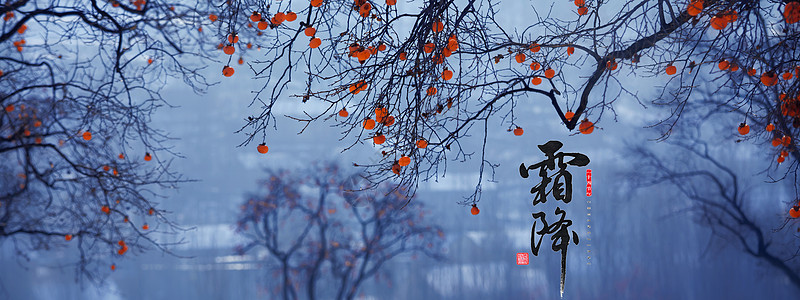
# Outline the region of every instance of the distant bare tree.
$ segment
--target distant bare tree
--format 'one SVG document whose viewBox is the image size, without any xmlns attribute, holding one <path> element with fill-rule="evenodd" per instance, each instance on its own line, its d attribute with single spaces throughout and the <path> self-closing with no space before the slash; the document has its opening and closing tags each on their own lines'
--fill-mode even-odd
<svg viewBox="0 0 800 300">
<path fill-rule="evenodd" d="M 746 182 L 729 166 L 727 160 L 716 157 L 719 151 L 712 150 L 707 143 L 690 137 L 681 136 L 681 138 L 669 140 L 671 156 L 658 155 L 645 147 L 637 147 L 632 151 L 640 158 L 634 163 L 638 166 L 634 174 L 638 184 L 643 187 L 667 184 L 689 200 L 691 204 L 687 211 L 698 223 L 707 227 L 715 237 L 723 238 L 752 257 L 771 266 L 785 275 L 794 286 L 800 289 L 800 264 L 797 259 L 800 249 L 799 237 L 791 232 L 789 224 L 796 224 L 796 220 L 787 216 L 783 226 L 777 229 L 770 228 L 773 218 L 765 218 L 753 211 L 754 203 L 759 200 L 757 195 L 747 192 Z M 677 155 L 683 157 L 682 162 L 672 159 Z M 791 205 L 798 205 L 797 200 L 793 200 Z"/>
<path fill-rule="evenodd" d="M 262 247 L 270 253 L 267 259 L 276 280 L 269 280 L 274 286 L 273 291 L 283 299 L 307 298 L 316 300 L 324 291 L 338 299 L 354 299 L 361 285 L 373 276 L 378 277 L 384 263 L 400 255 L 418 253 L 437 259 L 442 259 L 443 231 L 426 220 L 421 203 L 412 203 L 403 207 L 408 202 L 400 189 L 385 184 L 378 188 L 368 189 L 368 183 L 359 176 L 343 174 L 335 164 L 326 164 L 307 170 L 292 171 L 282 170 L 267 170 L 267 179 L 260 184 L 259 192 L 249 195 L 247 200 L 243 203 L 236 230 L 249 240 L 235 250 L 240 254 Z"/>
</svg>

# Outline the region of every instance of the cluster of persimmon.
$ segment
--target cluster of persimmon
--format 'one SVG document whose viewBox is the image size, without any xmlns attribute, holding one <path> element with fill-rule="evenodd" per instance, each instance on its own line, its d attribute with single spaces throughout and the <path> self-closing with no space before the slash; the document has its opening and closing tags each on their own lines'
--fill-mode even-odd
<svg viewBox="0 0 800 300">
<path fill-rule="evenodd" d="M 794 118 L 792 124 L 794 128 L 800 128 L 800 100 L 797 96 L 793 97 L 789 97 L 784 93 L 780 93 L 779 98 L 780 105 L 782 115 Z"/>
<path fill-rule="evenodd" d="M 368 118 L 364 120 L 363 124 L 363 128 L 367 130 L 371 130 L 375 128 L 377 123 L 379 123 L 386 127 L 393 125 L 395 122 L 394 116 L 389 115 L 387 107 L 379 107 L 375 109 L 375 119 Z M 373 140 L 374 144 L 378 145 L 383 144 L 386 140 L 386 136 L 379 132 L 373 136 Z"/>
<path fill-rule="evenodd" d="M 13 42 L 13 46 L 16 47 L 16 48 L 18 52 L 22 52 L 23 50 L 22 44 L 23 46 L 26 42 L 26 40 L 25 39 L 21 39 L 17 41 L 15 41 Z"/>
<path fill-rule="evenodd" d="M 800 128 L 800 99 L 797 97 L 788 97 L 785 93 L 781 93 L 779 96 L 780 107 L 782 115 L 788 118 L 788 120 L 792 120 L 792 128 Z M 781 146 L 783 149 L 777 159 L 777 162 L 782 163 L 788 155 L 788 151 L 791 149 L 792 143 L 790 136 L 779 132 L 773 132 L 777 128 L 771 123 L 766 126 L 766 131 L 773 133 L 773 139 L 771 143 L 773 147 Z"/>
<path fill-rule="evenodd" d="M 375 115 L 375 119 L 370 118 L 366 118 L 363 123 L 363 128 L 366 130 L 371 130 L 375 129 L 377 123 L 381 124 L 385 127 L 392 126 L 395 122 L 395 117 L 391 115 L 386 107 L 378 107 L 374 109 Z M 391 169 L 393 173 L 397 174 L 401 173 L 402 167 L 408 166 L 411 162 L 411 158 L 403 154 L 396 162 L 394 162 Z M 374 144 L 380 145 L 386 142 L 386 136 L 380 132 L 377 132 L 372 138 Z M 428 144 L 425 139 L 420 139 L 416 142 L 417 148 L 426 148 Z M 343 109 L 340 113 L 340 116 L 346 117 L 346 115 L 343 116 L 342 112 L 347 112 Z M 384 150 L 383 155 L 387 154 Z"/>
<path fill-rule="evenodd" d="M 291 11 L 283 12 L 279 12 L 275 14 L 270 18 L 263 15 L 257 11 L 253 11 L 249 18 L 252 23 L 248 23 L 247 26 L 251 28 L 255 26 L 260 30 L 265 30 L 269 28 L 275 28 L 279 26 L 284 22 L 294 22 L 297 18 L 297 14 Z M 235 46 L 239 41 L 238 33 L 234 32 L 228 35 L 227 40 L 227 44 L 220 43 L 217 47 L 218 49 L 222 49 L 225 54 L 232 55 L 235 53 Z M 233 68 L 228 65 L 223 67 L 222 72 L 224 76 L 231 77 L 235 72 Z M 315 38 L 311 43 L 313 48 L 319 47 L 320 40 Z M 219 18 L 214 14 L 210 14 L 209 19 L 213 22 Z M 241 56 L 238 60 L 238 64 L 242 65 L 245 62 Z M 249 49 L 253 47 L 252 43 L 247 43 L 246 46 Z M 260 31 L 256 34 L 261 35 Z M 199 30 L 202 32 L 202 26 Z"/>
<path fill-rule="evenodd" d="M 780 81 L 778 79 L 782 79 L 787 82 L 795 78 L 800 78 L 800 66 L 795 66 L 794 68 L 785 70 L 779 75 L 779 71 L 773 70 L 763 72 L 758 79 L 762 85 L 769 87 L 777 85 Z M 740 70 L 739 64 L 736 63 L 727 59 L 721 59 L 717 65 L 720 71 L 726 71 L 735 72 Z M 677 69 L 675 65 L 671 64 L 666 67 L 665 72 L 668 75 L 676 75 Z M 756 76 L 758 72 L 757 68 L 751 67 L 743 69 L 749 76 Z M 696 65 L 693 61 L 689 65 L 691 69 Z"/>
<path fill-rule="evenodd" d="M 542 83 L 542 79 L 539 75 L 544 75 L 545 78 L 550 79 L 554 78 L 556 74 L 555 69 L 549 68 L 543 71 L 543 74 L 538 72 L 542 67 L 540 63 L 534 60 L 530 63 L 529 67 L 534 73 L 531 80 L 531 84 L 538 85 Z M 541 50 L 541 46 L 537 42 L 533 42 L 530 46 L 526 47 L 527 49 L 518 50 L 516 55 L 514 55 L 514 60 L 518 63 L 522 64 L 526 62 L 527 56 L 523 53 L 528 50 L 533 53 L 537 53 Z M 498 55 L 494 57 L 495 63 L 499 63 L 500 59 L 502 59 L 503 55 Z M 574 54 L 574 47 L 569 47 L 567 51 L 568 55 Z"/>
<path fill-rule="evenodd" d="M 37 110 L 24 104 L 17 106 L 13 104 L 7 104 L 4 109 L 11 117 L 16 111 L 16 119 L 11 118 L 7 124 L 11 130 L 9 134 L 5 137 L 8 139 L 12 139 L 16 135 L 22 134 L 20 137 L 27 138 L 34 137 L 34 144 L 42 144 L 42 136 L 37 133 L 38 132 L 37 128 L 41 127 L 42 123 L 37 116 Z"/>
<path fill-rule="evenodd" d="M 422 52 L 432 55 L 432 60 L 437 64 L 443 64 L 445 58 L 450 56 L 459 48 L 457 36 L 452 34 L 440 48 L 431 42 L 427 42 L 421 47 Z M 362 65 L 370 58 L 376 55 L 381 51 L 387 50 L 387 45 L 382 42 L 378 42 L 378 44 L 370 46 L 357 43 L 349 44 L 347 56 L 356 58 Z M 386 126 L 391 126 L 395 121 L 394 116 L 382 115 L 380 108 L 376 110 L 376 117 L 374 120 L 370 118 L 365 119 L 363 125 L 365 129 L 370 130 L 374 129 L 378 122 Z M 375 16 L 371 14 L 373 6 L 368 0 L 355 0 L 352 8 L 356 11 L 363 17 Z M 360 80 L 349 85 L 349 93 L 356 94 L 366 90 L 370 85 L 364 80 Z M 445 24 L 439 20 L 435 20 L 431 25 L 431 30 L 434 34 L 438 34 L 444 30 Z M 386 141 L 386 136 L 379 132 L 372 137 L 374 143 L 380 145 Z M 446 81 L 453 79 L 453 72 L 446 68 L 442 71 L 441 78 Z M 425 89 L 425 95 L 430 96 L 434 96 L 438 94 L 438 89 L 434 86 L 430 86 Z M 312 37 L 317 33 L 313 27 L 309 26 L 303 31 L 306 35 Z M 398 59 L 402 61 L 407 60 L 407 53 L 401 50 L 398 54 Z M 345 108 L 339 111 L 340 117 L 346 117 L 348 114 Z M 393 169 L 396 173 L 402 165 L 398 162 Z M 387 5 L 396 5 L 396 1 L 392 0 L 387 0 Z M 436 112 L 441 112 L 444 106 L 440 104 Z M 447 106 L 452 107 L 452 100 L 449 100 Z M 311 45 L 313 49 L 318 43 L 315 45 Z M 311 6 L 315 6 L 313 2 Z M 319 1 L 320 6 L 322 1 Z"/>
<path fill-rule="evenodd" d="M 235 46 L 239 41 L 239 36 L 235 32 L 228 35 L 227 39 L 228 43 L 224 47 L 222 43 L 218 44 L 218 48 L 221 48 L 225 54 L 229 55 L 233 55 L 236 49 Z M 234 69 L 228 65 L 223 67 L 222 72 L 224 76 L 229 77 L 234 74 Z M 239 60 L 239 64 L 243 64 L 244 62 L 240 56 Z"/>
<path fill-rule="evenodd" d="M 794 77 L 800 77 L 800 65 L 794 68 L 795 73 L 794 76 L 790 70 L 785 71 L 779 76 L 777 71 L 773 70 L 763 73 L 760 78 L 761 83 L 766 86 L 773 86 L 777 85 L 779 81 L 779 77 L 786 81 L 790 80 Z"/>
<path fill-rule="evenodd" d="M 730 11 L 724 11 L 711 18 L 710 21 L 711 27 L 717 30 L 721 30 L 728 26 L 727 25 L 732 23 L 738 20 L 738 15 L 736 11 L 728 10 Z"/>
<path fill-rule="evenodd" d="M 273 15 L 272 18 L 267 19 L 260 13 L 255 11 L 250 15 L 250 20 L 258 25 L 256 25 L 259 30 L 265 30 L 268 28 L 274 28 L 280 26 L 284 21 L 288 22 L 292 22 L 296 20 L 297 16 L 295 12 L 289 11 L 285 12 L 279 12 Z"/>
<path fill-rule="evenodd" d="M 111 167 L 107 165 L 105 165 L 102 167 L 103 171 L 107 172 L 111 171 Z M 119 173 L 118 172 L 116 168 L 113 168 L 113 173 L 112 171 L 113 176 L 118 176 Z M 120 155 L 122 155 L 121 153 Z"/>
<path fill-rule="evenodd" d="M 589 134 L 593 132 L 594 128 L 594 123 L 585 118 L 579 126 L 579 131 L 583 134 Z M 523 51 L 518 51 L 514 58 L 516 62 L 521 64 L 525 62 L 527 58 Z M 541 45 L 535 42 L 526 48 L 533 53 L 541 52 Z M 554 78 L 556 74 L 555 70 L 551 68 L 547 68 L 543 73 L 544 77 L 550 79 Z M 535 72 L 539 71 L 542 67 L 540 63 L 534 60 L 529 66 L 531 70 Z M 531 83 L 534 85 L 538 85 L 542 83 L 542 78 L 536 73 L 532 76 Z M 516 136 L 521 136 L 524 132 L 521 127 L 517 126 L 514 130 L 510 129 Z M 564 115 L 567 121 L 571 121 L 574 116 L 574 112 L 568 110 Z M 617 63 L 613 61 L 609 61 L 607 65 L 607 69 L 614 70 L 617 68 Z M 567 49 L 568 56 L 574 53 L 574 47 L 569 46 Z M 495 57 L 496 64 L 503 55 L 501 55 Z M 577 0 L 575 5 L 578 5 Z"/>
<path fill-rule="evenodd" d="M 379 42 L 377 47 L 370 46 L 366 47 L 366 48 L 358 43 L 351 44 L 348 48 L 348 56 L 358 59 L 360 64 L 364 64 L 371 56 L 376 55 L 380 51 L 384 51 L 388 48 L 383 42 Z M 402 57 L 405 59 L 405 56 Z"/>
<path fill-rule="evenodd" d="M 353 10 L 358 12 L 360 16 L 366 18 L 371 16 L 372 4 L 369 1 L 365 0 L 354 0 Z M 394 4 L 388 4 L 391 2 L 387 0 L 387 4 L 392 5 L 396 4 L 396 1 L 392 2 Z M 372 16 L 375 17 L 373 14 Z"/>
<path fill-rule="evenodd" d="M 113 176 L 118 176 L 119 174 L 116 167 L 112 168 L 108 165 L 102 165 L 102 170 L 106 172 L 112 172 Z M 148 152 L 146 152 L 143 158 L 146 161 L 151 161 L 152 159 L 152 155 Z M 124 160 L 126 156 L 125 157 L 124 153 L 120 153 L 117 157 L 121 160 Z"/>
<path fill-rule="evenodd" d="M 26 43 L 25 39 L 20 37 L 20 39 L 15 41 L 12 43 L 18 52 L 22 52 L 23 51 L 23 47 Z M 13 20 L 15 16 L 14 12 L 9 11 L 4 15 L 3 20 L 7 22 Z M 23 35 L 26 31 L 28 27 L 26 26 L 28 25 L 23 24 L 17 29 L 16 33 L 20 35 Z M 0 76 L 2 76 L 2 72 L 0 72 Z"/>
<path fill-rule="evenodd" d="M 311 37 L 311 39 L 309 43 L 309 47 L 313 49 L 314 48 L 318 48 L 321 44 L 321 39 L 320 39 L 315 36 L 316 34 L 316 29 L 309 25 L 304 29 L 304 34 L 307 36 Z"/>
<path fill-rule="evenodd" d="M 773 147 L 779 147 L 779 146 L 783 148 L 780 152 L 776 162 L 780 163 L 784 162 L 786 157 L 789 155 L 788 150 L 792 144 L 791 137 L 783 134 L 779 132 L 775 132 L 775 125 L 771 123 L 766 126 L 765 130 L 768 132 L 773 132 L 774 137 L 771 142 Z M 749 127 L 741 127 L 747 124 L 742 123 L 739 130 L 740 134 L 745 134 L 749 131 Z"/>
<path fill-rule="evenodd" d="M 712 28 L 718 30 L 722 30 L 729 24 L 734 22 L 738 19 L 738 15 L 736 11 L 728 10 L 723 10 L 725 11 L 711 12 L 707 14 L 713 15 L 709 21 Z M 800 21 L 800 1 L 790 1 L 784 5 L 783 17 L 788 24 L 792 24 Z M 687 7 L 687 13 L 691 16 L 695 17 L 702 13 L 704 9 L 704 0 L 692 0 Z"/>
<path fill-rule="evenodd" d="M 144 6 L 146 3 L 146 1 L 144 0 L 129 0 L 130 4 L 134 6 L 136 10 L 143 10 Z M 113 7 L 119 7 L 120 4 L 116 1 L 111 1 Z"/>
<path fill-rule="evenodd" d="M 583 134 L 590 134 L 594 131 L 594 126 L 593 122 L 589 121 L 588 119 L 584 119 L 579 126 L 579 132 Z M 524 132 L 523 128 L 517 126 L 513 130 L 509 128 L 509 131 L 512 131 L 515 136 L 523 136 Z M 574 113 L 570 111 L 564 114 L 568 122 L 574 117 Z"/>
<path fill-rule="evenodd" d="M 227 45 L 223 46 L 223 42 L 218 45 L 218 49 L 222 49 L 225 54 L 229 55 L 233 55 L 236 49 L 235 46 L 239 41 L 239 36 L 235 32 L 228 35 L 227 40 Z M 223 67 L 222 74 L 227 77 L 231 77 L 234 73 L 234 69 L 228 65 Z M 240 56 L 239 60 L 239 64 L 244 64 L 243 60 Z"/>
<path fill-rule="evenodd" d="M 123 240 L 119 240 L 117 244 L 121 247 L 117 252 L 117 254 L 122 255 L 127 252 L 129 248 Z M 107 215 L 111 215 L 112 209 L 107 205 L 101 205 L 101 212 Z M 74 238 L 72 234 L 67 234 L 64 236 L 66 241 L 70 241 Z M 147 213 L 147 214 L 151 216 L 155 214 L 155 208 L 150 208 Z M 128 224 L 129 220 L 129 216 L 123 216 L 123 222 Z M 143 230 L 149 230 L 149 226 L 146 222 L 142 227 Z M 119 204 L 120 200 L 117 200 L 116 203 Z"/>
<path fill-rule="evenodd" d="M 368 85 L 367 81 L 361 80 L 355 83 L 354 83 L 349 86 L 349 92 L 355 95 L 367 89 Z"/>
<path fill-rule="evenodd" d="M 777 163 L 782 163 L 788 155 L 788 150 L 791 145 L 791 137 L 775 132 L 774 137 L 771 144 L 775 147 L 782 146 L 784 149 L 780 151 L 780 154 L 777 159 Z M 743 135 L 747 135 L 750 131 L 750 126 L 744 122 L 739 124 L 738 130 L 739 134 Z M 768 132 L 773 132 L 775 128 L 774 124 L 771 123 L 766 126 L 765 130 Z M 796 128 L 800 127 L 800 120 L 795 119 L 794 126 Z M 797 114 L 796 106 L 793 114 Z"/>
<path fill-rule="evenodd" d="M 576 5 L 577 7 L 577 13 L 582 16 L 587 14 L 588 12 L 588 8 L 586 5 L 585 0 L 574 0 L 575 7 Z"/>
<path fill-rule="evenodd" d="M 432 54 L 431 60 L 437 65 L 444 64 L 444 60 L 452 55 L 452 54 L 459 49 L 459 43 L 456 35 L 452 34 L 447 40 L 446 45 L 438 46 L 432 42 L 427 42 L 422 46 L 422 51 L 427 54 Z M 437 34 L 444 30 L 444 25 L 441 21 L 437 20 L 432 24 L 432 33 Z M 442 79 L 449 80 L 452 78 L 452 72 L 445 68 L 442 73 Z M 406 52 L 402 52 L 398 55 L 400 60 L 406 60 L 407 56 Z M 409 70 L 409 73 L 420 74 Z M 435 92 L 431 94 L 429 88 L 428 95 L 433 95 Z M 437 47 L 442 50 L 437 51 Z"/>
<path fill-rule="evenodd" d="M 128 251 L 128 247 L 126 243 L 122 240 L 120 240 L 119 239 L 118 244 L 121 248 L 116 252 L 120 255 L 124 255 L 124 253 Z"/>
</svg>

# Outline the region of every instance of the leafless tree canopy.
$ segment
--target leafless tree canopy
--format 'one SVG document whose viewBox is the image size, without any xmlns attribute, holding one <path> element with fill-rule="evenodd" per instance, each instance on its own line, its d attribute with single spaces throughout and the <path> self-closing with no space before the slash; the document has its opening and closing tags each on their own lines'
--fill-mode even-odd
<svg viewBox="0 0 800 300">
<path fill-rule="evenodd" d="M 173 232 L 177 229 L 153 200 L 161 189 L 174 187 L 186 179 L 170 170 L 170 162 L 177 154 L 170 151 L 169 139 L 164 131 L 150 126 L 151 116 L 157 108 L 169 105 L 159 94 L 168 76 L 179 77 L 199 92 L 208 85 L 196 66 L 183 64 L 185 57 L 208 57 L 197 51 L 201 36 L 195 24 L 208 17 L 191 3 L 160 1 L 47 1 L 17 0 L 0 3 L 0 67 L 0 173 L 0 243 L 12 243 L 21 257 L 26 257 L 31 250 L 43 250 L 65 246 L 75 249 L 78 257 L 57 263 L 61 265 L 75 265 L 80 275 L 95 279 L 112 270 L 115 262 L 128 255 L 154 247 L 164 249 L 167 245 L 154 239 L 155 232 Z"/>
<path fill-rule="evenodd" d="M 365 164 L 370 180 L 377 182 L 394 178 L 398 182 L 414 188 L 419 180 L 433 177 L 447 158 L 459 160 L 470 156 L 475 149 L 464 149 L 459 141 L 477 130 L 488 136 L 486 123 L 494 119 L 515 131 L 520 115 L 515 113 L 517 106 L 549 105 L 567 129 L 590 134 L 606 115 L 615 118 L 614 100 L 624 96 L 636 99 L 643 105 L 667 106 L 673 112 L 661 122 L 665 139 L 690 102 L 703 99 L 696 91 L 699 87 L 732 92 L 724 102 L 742 115 L 742 123 L 752 124 L 754 133 L 765 133 L 767 123 L 776 126 L 769 134 L 792 139 L 783 147 L 794 151 L 797 109 L 797 75 L 798 9 L 795 1 L 666 1 L 598 1 L 588 0 L 518 3 L 481 0 L 440 1 L 350 0 L 274 1 L 240 0 L 219 7 L 221 31 L 236 33 L 266 52 L 262 58 L 247 65 L 264 83 L 252 102 L 264 109 L 259 115 L 249 116 L 241 131 L 249 136 L 243 144 L 268 141 L 267 130 L 274 121 L 273 109 L 278 102 L 321 102 L 328 108 L 321 113 L 290 117 L 307 124 L 329 119 L 344 130 L 343 141 L 352 145 L 386 139 L 379 145 L 385 152 L 379 164 Z M 662 80 L 660 98 L 640 99 L 629 79 L 646 77 Z M 524 18 L 530 21 L 526 27 L 509 28 L 505 18 Z M 395 166 L 404 155 L 413 161 L 407 168 Z M 481 148 L 481 174 L 488 163 Z M 418 148 L 419 140 L 426 140 L 428 147 Z M 479 198 L 471 197 L 466 203 L 475 203 Z M 375 127 L 365 124 L 377 120 Z M 299 88 L 304 92 L 290 95 Z"/>
<path fill-rule="evenodd" d="M 758 208 L 767 200 L 749 188 L 747 181 L 742 178 L 752 174 L 741 174 L 727 162 L 731 157 L 719 157 L 719 151 L 715 151 L 705 142 L 692 135 L 682 135 L 680 139 L 671 140 L 665 147 L 684 155 L 685 161 L 678 163 L 643 147 L 636 147 L 633 151 L 634 157 L 638 157 L 636 176 L 643 187 L 665 184 L 677 191 L 678 196 L 689 200 L 689 205 L 682 213 L 695 219 L 698 223 L 711 230 L 713 235 L 712 239 L 722 238 L 738 249 L 784 275 L 796 288 L 800 288 L 800 264 L 797 259 L 800 249 L 794 225 L 789 224 L 790 216 L 784 216 L 783 226 L 776 226 L 775 218 L 762 214 Z M 795 199 L 791 204 L 797 208 L 798 203 Z"/>
</svg>

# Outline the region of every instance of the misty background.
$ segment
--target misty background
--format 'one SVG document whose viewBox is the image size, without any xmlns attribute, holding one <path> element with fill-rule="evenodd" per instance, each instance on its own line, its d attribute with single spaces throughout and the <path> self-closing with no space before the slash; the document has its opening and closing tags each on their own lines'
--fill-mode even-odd
<svg viewBox="0 0 800 300">
<path fill-rule="evenodd" d="M 637 101 L 623 97 L 615 101 L 616 119 L 607 114 L 591 135 L 573 135 L 565 129 L 543 98 L 520 99 L 515 111 L 525 132 L 523 136 L 514 136 L 500 118 L 490 119 L 485 159 L 497 165 L 492 183 L 490 169 L 485 173 L 479 215 L 470 215 L 470 207 L 455 204 L 475 190 L 480 162 L 480 131 L 472 130 L 473 137 L 462 140 L 467 150 L 477 151 L 467 162 L 448 161 L 446 172 L 437 179 L 421 183 L 414 201 L 425 203 L 430 219 L 445 229 L 447 261 L 434 261 L 422 256 L 415 260 L 408 255 L 396 258 L 384 266 L 390 282 L 369 280 L 361 289 L 359 299 L 559 299 L 560 253 L 551 250 L 549 237 L 544 238 L 539 256 L 530 255 L 530 265 L 515 265 L 517 252 L 530 252 L 531 213 L 542 211 L 552 220 L 555 205 L 565 210 L 580 238 L 580 245 L 569 244 L 564 299 L 790 299 L 798 292 L 780 272 L 740 251 L 737 246 L 716 237 L 684 210 L 692 204 L 667 184 L 638 188 L 632 181 L 639 167 L 636 156 L 630 152 L 630 145 L 643 145 L 668 158 L 667 164 L 682 164 L 683 154 L 655 140 L 662 132 L 647 127 L 669 112 L 649 105 L 646 110 Z M 222 80 L 206 94 L 196 95 L 178 80 L 170 79 L 163 95 L 175 108 L 164 108 L 153 118 L 154 126 L 171 133 L 176 151 L 184 157 L 173 162 L 174 170 L 198 181 L 184 184 L 179 190 L 160 191 L 165 197 L 154 201 L 171 213 L 171 219 L 187 229 L 183 235 L 163 237 L 184 243 L 171 248 L 175 256 L 159 252 L 133 253 L 116 262 L 117 270 L 99 286 L 80 286 L 68 264 L 69 248 L 32 253 L 30 262 L 17 259 L 9 242 L 0 246 L 0 299 L 274 299 L 264 283 L 274 279 L 261 265 L 267 252 L 257 249 L 239 257 L 232 249 L 243 240 L 232 231 L 245 192 L 254 191 L 266 168 L 303 168 L 315 161 L 337 161 L 347 171 L 360 171 L 352 163 L 369 163 L 381 153 L 369 142 L 342 153 L 347 144 L 338 141 L 342 129 L 330 127 L 334 122 L 313 124 L 301 135 L 297 135 L 304 125 L 280 116 L 268 138 L 269 154 L 258 154 L 254 144 L 237 147 L 247 137 L 236 133 L 248 115 L 260 112 L 260 107 L 248 107 L 254 90 L 264 83 L 248 79 L 242 66 L 233 79 L 219 77 L 219 65 L 210 64 L 206 76 Z M 778 228 L 785 215 L 785 201 L 795 197 L 791 180 L 768 184 L 763 173 L 772 158 L 751 142 L 735 142 L 738 119 L 719 119 L 701 129 L 721 161 L 736 170 L 751 196 L 746 198 L 766 230 Z M 519 163 L 532 164 L 545 159 L 536 146 L 555 139 L 565 144 L 561 151 L 585 153 L 591 160 L 592 197 L 585 197 L 585 168 L 570 167 L 574 187 L 573 202 L 566 204 L 552 200 L 532 207 L 530 189 L 538 182 L 535 176 L 523 180 L 518 173 Z M 313 111 L 323 108 L 291 97 L 279 103 L 275 115 L 300 115 L 304 110 Z M 639 91 L 640 99 L 648 100 L 655 96 L 660 78 L 637 78 L 636 83 L 625 87 Z M 252 50 L 246 61 L 259 53 Z M 524 22 L 510 17 L 508 22 Z"/>
<path fill-rule="evenodd" d="M 695 223 L 690 214 L 680 211 L 691 204 L 667 185 L 637 189 L 628 179 L 637 169 L 636 160 L 626 149 L 628 143 L 643 144 L 664 154 L 675 150 L 653 140 L 660 132 L 642 127 L 660 116 L 655 109 L 644 110 L 634 101 L 617 101 L 617 123 L 609 119 L 590 135 L 570 135 L 546 106 L 536 104 L 537 99 L 516 107 L 526 134 L 514 137 L 499 120 L 490 124 L 485 158 L 498 165 L 493 183 L 485 176 L 479 216 L 470 215 L 469 207 L 455 203 L 471 194 L 477 182 L 478 162 L 474 158 L 465 162 L 447 162 L 447 171 L 437 179 L 421 184 L 416 197 L 430 212 L 429 218 L 444 228 L 448 260 L 437 263 L 423 256 L 414 261 L 408 255 L 390 261 L 383 269 L 391 275 L 391 283 L 368 281 L 361 291 L 364 299 L 478 299 L 495 298 L 518 299 L 559 299 L 560 254 L 551 250 L 549 237 L 544 239 L 539 256 L 531 256 L 528 266 L 515 265 L 516 252 L 530 252 L 530 230 L 533 220 L 529 213 L 544 211 L 553 219 L 554 204 L 565 210 L 581 240 L 579 245 L 569 245 L 565 299 L 630 299 L 787 298 L 795 292 L 783 275 L 712 236 L 710 230 Z M 0 260 L 0 299 L 269 299 L 264 282 L 274 278 L 258 264 L 267 252 L 257 250 L 238 257 L 232 250 L 242 240 L 233 233 L 236 215 L 247 191 L 254 191 L 264 168 L 302 168 L 315 161 L 334 160 L 353 173 L 358 171 L 352 162 L 367 162 L 380 153 L 369 143 L 344 153 L 337 139 L 340 130 L 319 122 L 297 136 L 302 125 L 285 118 L 278 118 L 277 129 L 269 138 L 270 153 L 261 156 L 252 145 L 237 148 L 245 136 L 233 134 L 257 108 L 247 108 L 252 82 L 239 79 L 220 82 L 205 95 L 195 95 L 178 83 L 167 88 L 165 97 L 180 108 L 162 110 L 153 122 L 176 137 L 175 150 L 186 158 L 174 160 L 175 170 L 199 181 L 185 184 L 177 191 L 162 191 L 166 198 L 157 200 L 187 232 L 182 236 L 184 243 L 172 248 L 178 257 L 154 251 L 127 256 L 101 287 L 89 286 L 83 289 L 75 281 L 72 270 L 60 264 L 58 250 L 36 253 L 32 262 L 20 262 L 5 245 Z M 574 197 L 570 204 L 552 201 L 532 207 L 530 190 L 537 182 L 535 176 L 523 180 L 518 173 L 519 163 L 532 164 L 544 159 L 536 146 L 555 139 L 564 143 L 563 151 L 584 153 L 591 159 L 592 197 L 585 197 L 585 168 L 569 167 L 573 175 Z M 721 158 L 739 173 L 748 188 L 757 191 L 755 200 L 764 218 L 783 219 L 785 199 L 792 197 L 791 182 L 765 183 L 766 155 L 760 155 L 758 147 L 746 142 L 736 143 L 733 129 L 716 135 Z M 280 103 L 279 113 L 293 115 L 315 107 L 313 103 Z M 479 138 L 473 137 L 472 150 L 480 151 Z M 673 163 L 680 164 L 679 153 L 672 152 Z"/>
</svg>

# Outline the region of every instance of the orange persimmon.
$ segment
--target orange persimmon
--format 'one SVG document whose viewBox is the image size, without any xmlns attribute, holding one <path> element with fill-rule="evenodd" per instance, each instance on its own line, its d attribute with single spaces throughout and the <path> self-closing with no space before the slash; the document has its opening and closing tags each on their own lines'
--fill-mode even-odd
<svg viewBox="0 0 800 300">
<path fill-rule="evenodd" d="M 228 66 L 224 66 L 222 72 L 222 74 L 226 77 L 230 77 L 234 74 L 234 70 L 232 67 Z"/>
<path fill-rule="evenodd" d="M 525 61 L 526 57 L 523 53 L 517 53 L 519 54 L 515 55 L 515 59 L 517 62 L 518 63 L 523 63 Z"/>
<path fill-rule="evenodd" d="M 719 62 L 718 66 L 720 70 L 726 70 L 730 67 L 730 63 L 726 60 L 724 59 Z"/>
<path fill-rule="evenodd" d="M 444 27 L 444 25 L 441 21 L 437 20 L 432 25 L 432 30 L 437 33 L 443 31 Z"/>
<path fill-rule="evenodd" d="M 398 160 L 398 164 L 401 166 L 405 166 L 409 165 L 411 161 L 410 157 L 407 156 L 403 156 Z"/>
<path fill-rule="evenodd" d="M 768 72 L 763 73 L 760 79 L 761 83 L 765 85 L 766 86 L 772 86 L 776 85 L 778 80 L 778 76 L 776 72 L 772 71 L 768 71 Z"/>
<path fill-rule="evenodd" d="M 690 2 L 688 7 L 687 8 L 687 13 L 691 16 L 697 16 L 701 12 L 704 7 L 704 5 L 703 0 L 695 0 L 691 2 Z"/>
<path fill-rule="evenodd" d="M 579 131 L 583 134 L 590 134 L 593 132 L 594 128 L 594 126 L 592 122 L 587 119 L 584 119 L 579 126 Z"/>
<path fill-rule="evenodd" d="M 790 2 L 785 5 L 783 15 L 787 23 L 791 24 L 796 23 L 800 20 L 800 2 L 796 1 L 791 1 L 793 2 Z"/>
<path fill-rule="evenodd" d="M 372 119 L 366 119 L 363 124 L 364 129 L 369 130 L 370 130 L 374 129 L 376 124 L 374 120 Z"/>
<path fill-rule="evenodd" d="M 378 145 L 383 144 L 386 140 L 386 139 L 385 135 L 381 134 L 377 134 L 377 135 L 373 137 L 373 142 Z"/>
<path fill-rule="evenodd" d="M 250 19 L 253 22 L 259 22 L 261 19 L 261 14 L 255 11 L 251 14 Z"/>
<path fill-rule="evenodd" d="M 320 46 L 321 44 L 321 39 L 319 38 L 312 38 L 309 44 L 310 48 L 316 48 Z"/>
<path fill-rule="evenodd" d="M 426 53 L 432 53 L 435 49 L 435 45 L 432 43 L 426 43 L 423 48 L 423 51 Z"/>
<path fill-rule="evenodd" d="M 668 75 L 672 75 L 676 74 L 677 70 L 677 68 L 673 65 L 669 65 L 666 69 L 666 74 Z"/>
<path fill-rule="evenodd" d="M 257 146 L 257 151 L 262 154 L 266 154 L 269 150 L 269 149 L 270 148 L 263 143 Z"/>
<path fill-rule="evenodd" d="M 710 21 L 711 27 L 717 30 L 721 30 L 728 26 L 728 21 L 725 17 L 715 16 L 710 19 Z"/>
<path fill-rule="evenodd" d="M 451 80 L 453 76 L 453 72 L 451 70 L 445 69 L 442 73 L 442 79 L 446 81 Z"/>
<path fill-rule="evenodd" d="M 544 73 L 546 78 L 551 79 L 555 76 L 555 72 L 552 68 L 548 68 Z"/>
<path fill-rule="evenodd" d="M 426 94 L 429 96 L 431 96 L 435 95 L 438 91 L 435 87 L 431 86 L 426 90 Z"/>
<path fill-rule="evenodd" d="M 744 135 L 748 134 L 750 130 L 750 126 L 745 123 L 741 123 L 738 128 L 738 130 L 739 134 Z"/>
</svg>

